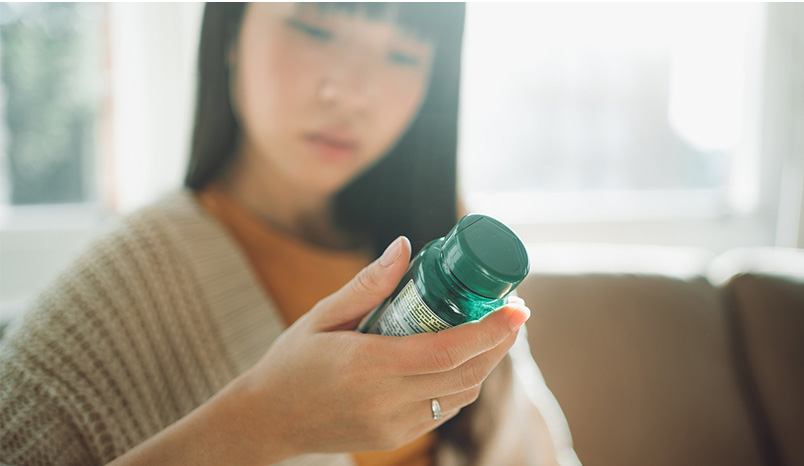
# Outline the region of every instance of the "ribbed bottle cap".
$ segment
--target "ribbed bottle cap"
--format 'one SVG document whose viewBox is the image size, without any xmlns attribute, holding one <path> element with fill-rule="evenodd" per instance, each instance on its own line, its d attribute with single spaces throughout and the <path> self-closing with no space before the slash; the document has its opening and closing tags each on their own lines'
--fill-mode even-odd
<svg viewBox="0 0 804 466">
<path fill-rule="evenodd" d="M 447 269 L 465 286 L 474 292 L 485 297 L 495 299 L 503 297 L 520 283 L 529 272 L 529 262 L 526 250 L 523 244 L 513 231 L 497 220 L 482 214 L 471 214 L 463 216 L 448 234 L 442 247 L 442 258 Z"/>
</svg>

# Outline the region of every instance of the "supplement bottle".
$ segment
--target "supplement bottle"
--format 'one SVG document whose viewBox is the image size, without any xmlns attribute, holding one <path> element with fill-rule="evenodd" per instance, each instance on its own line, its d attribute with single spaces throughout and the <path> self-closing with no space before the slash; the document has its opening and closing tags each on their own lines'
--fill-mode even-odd
<svg viewBox="0 0 804 466">
<path fill-rule="evenodd" d="M 508 294 L 526 277 L 529 267 L 527 252 L 519 238 L 504 224 L 488 216 L 477 214 L 470 214 L 459 220 L 446 236 L 428 243 L 413 260 L 408 270 L 393 293 L 358 326 L 358 332 L 399 336 L 417 333 L 436 332 L 471 321 L 477 320 L 504 305 Z"/>
</svg>

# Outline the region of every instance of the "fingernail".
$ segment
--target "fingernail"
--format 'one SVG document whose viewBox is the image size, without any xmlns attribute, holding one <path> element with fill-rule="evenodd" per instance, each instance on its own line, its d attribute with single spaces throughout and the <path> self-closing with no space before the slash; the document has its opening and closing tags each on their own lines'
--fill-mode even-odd
<svg viewBox="0 0 804 466">
<path fill-rule="evenodd" d="M 525 301 L 521 298 L 517 296 L 511 295 L 507 297 L 508 303 L 515 303 L 524 305 Z"/>
<path fill-rule="evenodd" d="M 517 306 L 513 308 L 517 310 L 509 315 L 509 325 L 512 332 L 517 330 L 530 318 L 531 312 L 529 308 L 525 306 Z"/>
<path fill-rule="evenodd" d="M 382 255 L 379 262 L 384 267 L 388 267 L 394 263 L 399 256 L 401 251 L 401 242 L 402 238 L 399 237 L 391 243 L 386 249 Z"/>
</svg>

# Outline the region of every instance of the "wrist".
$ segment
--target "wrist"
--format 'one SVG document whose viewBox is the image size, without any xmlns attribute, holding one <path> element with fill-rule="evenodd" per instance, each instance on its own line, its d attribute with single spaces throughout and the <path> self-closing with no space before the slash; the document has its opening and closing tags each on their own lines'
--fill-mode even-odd
<svg viewBox="0 0 804 466">
<path fill-rule="evenodd" d="M 240 451 L 235 453 L 244 461 L 236 464 L 250 464 L 254 462 L 261 465 L 270 464 L 301 454 L 293 449 L 293 445 L 282 420 L 272 416 L 271 403 L 272 397 L 264 384 L 260 382 L 250 369 L 234 380 L 220 392 L 219 408 L 224 416 L 232 416 L 225 421 L 232 442 Z"/>
<path fill-rule="evenodd" d="M 175 465 L 215 465 L 222 464 L 261 465 L 272 464 L 295 455 L 281 436 L 281 426 L 264 417 L 258 408 L 263 404 L 246 377 L 240 376 L 211 398 L 184 417 L 110 463 L 116 466 L 133 466 L 154 464 Z"/>
</svg>

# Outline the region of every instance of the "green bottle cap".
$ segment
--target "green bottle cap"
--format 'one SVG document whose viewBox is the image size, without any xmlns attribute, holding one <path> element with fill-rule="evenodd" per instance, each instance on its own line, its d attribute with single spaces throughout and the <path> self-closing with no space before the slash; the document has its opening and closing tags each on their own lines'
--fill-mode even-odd
<svg viewBox="0 0 804 466">
<path fill-rule="evenodd" d="M 527 276 L 529 269 L 529 261 L 525 247 L 517 235 L 501 222 L 488 216 L 479 214 L 469 214 L 460 219 L 445 238 L 441 253 L 444 264 L 454 277 L 470 290 L 484 297 L 495 299 L 503 297 L 513 289 Z"/>
</svg>

